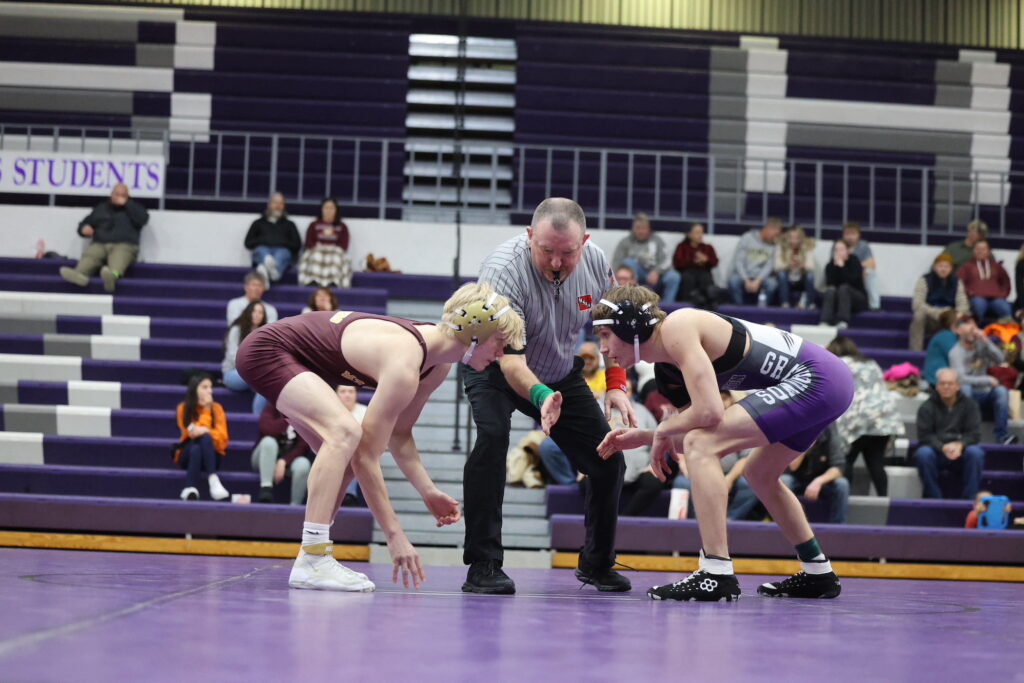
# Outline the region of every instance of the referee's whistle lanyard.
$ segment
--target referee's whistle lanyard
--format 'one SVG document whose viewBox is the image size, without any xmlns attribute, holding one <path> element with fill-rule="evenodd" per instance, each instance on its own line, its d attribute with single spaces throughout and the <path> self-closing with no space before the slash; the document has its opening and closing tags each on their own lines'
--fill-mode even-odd
<svg viewBox="0 0 1024 683">
<path fill-rule="evenodd" d="M 562 284 L 562 281 L 559 276 L 559 273 L 555 273 L 553 281 L 554 289 L 554 297 L 555 301 L 560 301 L 560 292 Z"/>
</svg>

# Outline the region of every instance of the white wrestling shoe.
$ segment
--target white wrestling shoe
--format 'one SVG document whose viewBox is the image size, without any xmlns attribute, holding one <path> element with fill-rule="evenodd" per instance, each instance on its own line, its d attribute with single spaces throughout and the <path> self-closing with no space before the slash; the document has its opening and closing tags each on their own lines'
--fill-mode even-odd
<svg viewBox="0 0 1024 683">
<path fill-rule="evenodd" d="M 303 589 L 355 592 L 373 592 L 376 586 L 363 574 L 350 569 L 336 561 L 332 554 L 333 547 L 328 546 L 326 555 L 311 554 L 301 550 L 293 565 L 289 578 L 289 587 Z"/>
<path fill-rule="evenodd" d="M 226 499 L 230 496 L 230 494 L 223 485 L 216 474 L 210 474 L 208 478 L 209 491 L 212 499 L 218 501 Z"/>
</svg>

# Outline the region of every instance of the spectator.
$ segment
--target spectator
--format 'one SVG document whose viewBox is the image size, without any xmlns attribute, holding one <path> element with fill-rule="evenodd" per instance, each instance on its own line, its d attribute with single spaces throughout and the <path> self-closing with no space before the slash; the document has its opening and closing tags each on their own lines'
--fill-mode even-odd
<svg viewBox="0 0 1024 683">
<path fill-rule="evenodd" d="M 235 359 L 240 344 L 252 331 L 266 324 L 266 315 L 264 305 L 260 302 L 251 302 L 232 323 L 225 338 L 225 354 L 222 363 L 223 383 L 228 389 L 239 392 L 249 390 L 248 386 L 238 373 L 235 366 Z M 252 414 L 261 415 L 266 402 L 264 398 L 257 394 L 254 398 L 252 406 Z"/>
<path fill-rule="evenodd" d="M 840 240 L 834 243 L 831 259 L 825 268 L 825 276 L 826 288 L 822 305 L 821 323 L 837 326 L 842 329 L 848 327 L 853 313 L 863 311 L 867 306 L 867 297 L 864 289 L 863 270 L 857 257 L 850 253 L 845 242 Z"/>
<path fill-rule="evenodd" d="M 259 438 L 252 453 L 251 462 L 252 468 L 260 474 L 260 490 L 256 502 L 265 503 L 273 503 L 273 485 L 282 482 L 287 472 L 291 477 L 290 505 L 303 505 L 307 489 L 307 482 L 313 455 L 308 445 L 297 434 L 284 415 L 268 402 L 259 415 Z"/>
<path fill-rule="evenodd" d="M 366 406 L 358 402 L 358 394 L 356 388 L 352 386 L 340 385 L 336 388 L 336 392 L 341 402 L 349 411 L 357 423 L 361 425 L 365 416 L 367 410 Z M 359 483 L 354 477 L 346 490 L 342 505 L 351 507 L 357 504 L 359 497 Z"/>
<path fill-rule="evenodd" d="M 621 515 L 629 517 L 647 516 L 660 495 L 665 486 L 654 474 L 650 464 L 650 446 L 643 446 L 623 451 L 626 465 L 624 477 L 623 493 L 628 494 L 629 499 L 625 504 Z M 640 429 L 656 429 L 659 423 L 641 404 L 634 402 L 633 406 Z M 621 426 L 620 422 L 613 426 Z"/>
<path fill-rule="evenodd" d="M 106 292 L 113 293 L 116 287 L 116 281 L 121 278 L 138 256 L 140 232 L 149 220 L 148 212 L 143 205 L 129 197 L 128 186 L 118 183 L 113 189 L 109 199 L 98 204 L 88 216 L 79 223 L 78 234 L 83 237 L 92 238 L 92 242 L 83 252 L 78 264 L 74 268 L 60 267 L 59 274 L 65 281 L 83 288 L 89 284 L 89 277 L 99 271 Z"/>
<path fill-rule="evenodd" d="M 616 247 L 612 261 L 614 267 L 625 265 L 633 269 L 639 282 L 661 293 L 662 300 L 671 302 L 676 300 L 680 282 L 680 275 L 671 266 L 671 262 L 667 248 L 662 238 L 653 233 L 649 219 L 644 213 L 638 213 L 634 218 L 630 234 L 623 238 Z"/>
<path fill-rule="evenodd" d="M 266 287 L 263 279 L 258 271 L 248 271 L 244 278 L 244 294 L 229 301 L 226 310 L 226 321 L 229 326 L 239 317 L 244 309 L 252 303 L 258 302 L 263 304 L 268 324 L 275 322 L 278 318 L 278 312 L 272 304 L 262 301 L 262 297 L 265 293 Z"/>
<path fill-rule="evenodd" d="M 207 472 L 209 490 L 212 500 L 223 500 L 229 497 L 229 492 L 225 489 L 216 473 L 219 468 L 219 459 L 225 455 L 228 442 L 228 431 L 226 417 L 221 405 L 213 401 L 213 385 L 209 375 L 199 373 L 190 378 L 184 401 L 177 406 L 176 417 L 181 436 L 180 443 L 174 459 L 175 464 L 186 470 L 186 485 L 179 495 L 184 500 L 197 500 L 199 496 L 197 485 L 201 471 Z"/>
<path fill-rule="evenodd" d="M 1008 416 L 1008 390 L 998 379 L 987 372 L 990 367 L 995 367 L 1004 363 L 1005 359 L 1003 352 L 979 329 L 972 317 L 964 315 L 957 320 L 956 333 L 958 341 L 949 352 L 949 365 L 956 373 L 964 394 L 973 399 L 983 408 L 992 409 L 995 425 L 995 437 L 1000 443 L 1009 444 L 1017 440 L 1015 436 L 1009 433 L 1007 426 Z"/>
<path fill-rule="evenodd" d="M 1024 307 L 1024 245 L 1023 243 L 1018 253 L 1018 258 L 1015 267 L 1015 274 L 1014 279 L 1017 297 L 1014 307 L 1015 316 L 1019 321 L 1022 316 L 1021 312 Z"/>
<path fill-rule="evenodd" d="M 986 223 L 980 219 L 976 219 L 967 224 L 965 239 L 951 243 L 946 248 L 943 253 L 949 254 L 953 260 L 954 271 L 958 269 L 973 258 L 973 249 L 978 240 L 987 238 L 988 227 Z"/>
<path fill-rule="evenodd" d="M 780 479 L 790 490 L 812 502 L 821 498 L 827 502 L 829 510 L 829 522 L 835 524 L 845 524 L 847 519 L 849 492 L 849 481 L 842 475 L 845 464 L 845 455 L 842 440 L 838 433 L 836 425 L 832 424 L 822 434 L 809 450 L 792 461 Z"/>
<path fill-rule="evenodd" d="M 332 290 L 326 287 L 319 287 L 311 293 L 304 308 L 301 313 L 324 311 L 334 311 L 338 310 L 338 301 L 337 297 Z"/>
<path fill-rule="evenodd" d="M 349 244 L 349 230 L 341 219 L 337 202 L 332 198 L 327 198 L 322 201 L 318 218 L 308 226 L 305 239 L 305 249 L 300 260 L 298 279 L 299 283 L 304 286 L 315 284 L 322 286 L 336 285 L 345 288 L 351 287 L 352 270 L 347 251 Z"/>
<path fill-rule="evenodd" d="M 298 255 L 301 246 L 301 242 L 297 228 L 285 213 L 285 199 L 281 193 L 276 193 L 271 196 L 264 214 L 253 222 L 245 238 L 244 244 L 246 248 L 252 250 L 252 264 L 264 279 L 265 286 L 269 289 L 271 281 L 278 281 Z"/>
<path fill-rule="evenodd" d="M 778 292 L 782 307 L 789 308 L 793 303 L 792 295 L 795 291 L 800 293 L 797 305 L 800 309 L 815 307 L 816 299 L 814 282 L 816 267 L 814 252 L 815 240 L 807 237 L 801 226 L 794 226 L 783 235 L 776 253 L 774 268 L 778 283 Z"/>
<path fill-rule="evenodd" d="M 919 408 L 917 414 L 917 436 L 919 445 L 914 454 L 914 459 L 922 482 L 924 498 L 943 498 L 939 483 L 939 470 L 954 470 L 962 480 L 962 498 L 973 499 L 979 489 L 985 454 L 978 444 L 980 440 L 981 416 L 977 403 L 960 392 L 957 374 L 953 369 L 945 368 L 938 371 L 935 392 Z"/>
<path fill-rule="evenodd" d="M 929 334 L 942 326 L 940 320 L 943 313 L 951 310 L 960 315 L 968 314 L 970 310 L 963 284 L 956 275 L 952 274 L 953 258 L 947 253 L 943 252 L 934 260 L 931 271 L 920 277 L 915 284 L 912 300 L 913 317 L 909 334 L 909 350 L 914 351 L 921 351 L 924 347 L 923 341 L 925 334 Z"/>
<path fill-rule="evenodd" d="M 992 492 L 985 490 L 977 493 L 974 500 L 974 505 L 965 520 L 965 528 L 970 528 L 974 529 L 978 528 L 979 522 L 979 518 L 986 513 L 993 497 Z M 1008 517 L 1012 512 L 1012 503 L 1006 503 L 1003 511 Z"/>
<path fill-rule="evenodd" d="M 936 383 L 936 374 L 938 370 L 949 366 L 949 351 L 959 342 L 955 331 L 959 315 L 953 310 L 949 310 L 939 315 L 940 331 L 934 335 L 927 346 L 923 377 L 933 388 Z"/>
<path fill-rule="evenodd" d="M 626 265 L 618 267 L 615 271 L 615 275 L 616 281 L 619 286 L 636 285 L 637 283 L 636 274 L 632 268 Z"/>
<path fill-rule="evenodd" d="M 849 482 L 853 482 L 853 467 L 858 455 L 863 454 L 871 480 L 878 496 L 887 497 L 887 475 L 884 468 L 885 453 L 891 439 L 905 435 L 905 428 L 899 412 L 895 394 L 887 389 L 881 368 L 877 362 L 864 357 L 851 339 L 841 335 L 832 340 L 827 349 L 846 363 L 854 378 L 855 392 L 851 407 L 835 422 L 840 441 L 846 452 L 844 475 Z"/>
<path fill-rule="evenodd" d="M 777 218 L 769 218 L 760 230 L 751 230 L 745 233 L 738 242 L 734 256 L 728 284 L 733 303 L 742 306 L 746 294 L 757 296 L 759 306 L 764 307 L 771 303 L 779 282 L 771 276 L 775 258 L 776 243 L 781 233 L 782 221 Z"/>
<path fill-rule="evenodd" d="M 881 306 L 880 301 L 880 292 L 876 266 L 870 246 L 866 240 L 861 239 L 861 232 L 859 224 L 855 222 L 849 222 L 843 225 L 843 240 L 846 244 L 850 253 L 857 257 L 863 270 L 864 289 L 867 297 L 867 307 L 873 310 L 879 310 Z"/>
<path fill-rule="evenodd" d="M 973 246 L 973 259 L 958 268 L 957 277 L 962 281 L 966 294 L 970 301 L 971 310 L 976 320 L 983 321 L 990 312 L 995 319 L 1010 318 L 1012 311 L 1008 300 L 1011 285 L 1009 277 L 1003 266 L 992 258 L 987 239 L 978 239 Z"/>
<path fill-rule="evenodd" d="M 586 383 L 595 397 L 599 399 L 603 397 L 606 390 L 606 383 L 604 373 L 601 367 L 601 359 L 596 342 L 588 341 L 581 344 L 577 352 L 584 362 L 582 371 L 583 377 Z"/>
<path fill-rule="evenodd" d="M 712 271 L 718 264 L 718 257 L 713 246 L 704 242 L 705 228 L 701 223 L 694 223 L 685 237 L 676 248 L 673 258 L 673 266 L 680 274 L 681 300 L 690 302 L 696 306 L 713 310 L 717 305 L 720 295 L 720 289 L 714 285 Z"/>
</svg>

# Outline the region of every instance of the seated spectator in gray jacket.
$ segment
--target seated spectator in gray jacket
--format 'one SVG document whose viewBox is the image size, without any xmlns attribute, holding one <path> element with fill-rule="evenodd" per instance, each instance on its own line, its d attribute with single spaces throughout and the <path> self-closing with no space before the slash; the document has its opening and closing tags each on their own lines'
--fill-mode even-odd
<svg viewBox="0 0 1024 683">
<path fill-rule="evenodd" d="M 663 301 L 675 302 L 680 284 L 680 275 L 672 266 L 671 256 L 664 241 L 659 235 L 653 233 L 649 218 L 644 213 L 638 213 L 634 218 L 630 234 L 623 238 L 616 247 L 612 260 L 613 267 L 618 268 L 625 265 L 633 269 L 639 283 L 659 292 Z"/>
<path fill-rule="evenodd" d="M 980 410 L 975 402 L 960 392 L 960 386 L 956 372 L 948 367 L 938 371 L 935 392 L 918 409 L 916 423 L 919 446 L 913 456 L 922 482 L 924 498 L 942 498 L 943 494 L 939 484 L 939 473 L 943 470 L 951 470 L 962 482 L 961 498 L 973 499 L 979 489 L 984 462 L 985 453 L 978 445 L 980 439 L 981 419 Z"/>
<path fill-rule="evenodd" d="M 911 306 L 913 315 L 909 336 L 909 349 L 913 351 L 922 351 L 924 336 L 942 328 L 940 318 L 943 312 L 953 310 L 960 315 L 970 314 L 970 308 L 963 284 L 953 272 L 953 258 L 945 252 L 935 258 L 931 271 L 918 278 L 913 293 Z"/>
<path fill-rule="evenodd" d="M 244 294 L 229 301 L 226 310 L 226 321 L 229 326 L 240 316 L 243 310 L 250 304 L 256 302 L 261 302 L 265 310 L 267 323 L 277 322 L 278 314 L 276 308 L 271 304 L 261 301 L 266 291 L 263 279 L 259 273 L 255 270 L 247 273 L 244 278 Z"/>
<path fill-rule="evenodd" d="M 271 281 L 278 281 L 292 263 L 297 261 L 302 242 L 296 226 L 285 214 L 285 199 L 281 193 L 275 193 L 270 199 L 262 216 L 252 223 L 244 241 L 245 248 L 252 250 L 252 264 L 265 279 L 265 284 L 269 289 Z"/>
<path fill-rule="evenodd" d="M 982 409 L 987 408 L 992 409 L 995 426 L 995 437 L 1000 443 L 1011 444 L 1018 439 L 1008 431 L 1008 390 L 993 376 L 987 373 L 988 368 L 1002 365 L 1005 361 L 1005 355 L 976 325 L 974 318 L 966 315 L 958 319 L 956 330 L 958 341 L 949 352 L 949 365 L 956 373 L 965 395 L 974 399 Z"/>
<path fill-rule="evenodd" d="M 259 301 L 250 303 L 232 323 L 225 337 L 225 353 L 222 363 L 222 378 L 224 386 L 233 391 L 239 392 L 248 391 L 249 387 L 241 377 L 236 368 L 236 355 L 241 342 L 254 330 L 266 324 L 265 306 Z M 262 396 L 256 393 L 252 406 L 252 413 L 259 416 L 267 402 Z"/>
<path fill-rule="evenodd" d="M 820 498 L 827 501 L 829 509 L 829 522 L 836 524 L 846 523 L 848 510 L 849 492 L 849 482 L 843 475 L 846 458 L 843 440 L 839 436 L 836 426 L 832 423 L 809 450 L 790 463 L 788 470 L 781 475 L 780 479 L 788 488 L 798 495 L 802 494 L 807 501 L 815 501 Z"/>
<path fill-rule="evenodd" d="M 109 199 L 98 204 L 88 216 L 80 222 L 77 233 L 83 237 L 92 238 L 92 242 L 84 251 L 75 268 L 63 267 L 58 272 L 65 281 L 83 288 L 88 285 L 89 277 L 98 272 L 108 293 L 115 292 L 116 281 L 122 277 L 138 256 L 140 232 L 149 220 L 148 212 L 142 204 L 130 198 L 128 187 L 118 183 L 113 189 Z"/>
<path fill-rule="evenodd" d="M 864 286 L 867 297 L 867 306 L 872 310 L 879 310 L 881 296 L 876 263 L 870 246 L 866 240 L 861 239 L 861 232 L 859 224 L 853 221 L 844 224 L 842 240 L 847 246 L 851 254 L 857 257 L 863 270 L 863 276 Z"/>
<path fill-rule="evenodd" d="M 251 463 L 253 468 L 260 476 L 260 489 L 257 502 L 264 503 L 273 502 L 273 485 L 281 482 L 288 473 L 291 477 L 290 505 L 302 505 L 306 498 L 308 477 L 314 455 L 309 447 L 287 421 L 286 417 L 273 406 L 268 403 L 259 416 L 259 429 L 260 437 L 252 453 Z"/>
<path fill-rule="evenodd" d="M 772 302 L 778 285 L 777 279 L 772 276 L 775 260 L 776 247 L 782 228 L 782 221 L 777 218 L 769 218 L 760 230 L 750 230 L 742 236 L 736 247 L 728 280 L 728 287 L 734 304 L 742 305 L 746 296 L 757 297 L 758 305 L 763 307 Z"/>
</svg>

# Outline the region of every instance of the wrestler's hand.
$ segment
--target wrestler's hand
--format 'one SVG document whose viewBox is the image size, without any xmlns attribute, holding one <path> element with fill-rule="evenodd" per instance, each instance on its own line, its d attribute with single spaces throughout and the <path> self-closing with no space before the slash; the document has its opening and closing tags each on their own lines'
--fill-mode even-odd
<svg viewBox="0 0 1024 683">
<path fill-rule="evenodd" d="M 600 457 L 606 460 L 617 452 L 631 449 L 650 444 L 653 437 L 653 432 L 649 430 L 619 428 L 609 432 L 598 446 L 597 450 Z"/>
<path fill-rule="evenodd" d="M 393 564 L 393 583 L 397 584 L 400 573 L 405 588 L 409 587 L 411 578 L 414 587 L 418 590 L 421 582 L 425 582 L 425 575 L 421 566 L 418 554 L 403 532 L 400 531 L 387 541 Z"/>
<path fill-rule="evenodd" d="M 458 522 L 461 518 L 461 509 L 458 501 L 436 488 L 422 497 L 427 508 L 434 516 L 437 521 L 437 527 L 441 527 Z"/>
<path fill-rule="evenodd" d="M 546 398 L 541 409 L 541 426 L 546 436 L 550 436 L 550 430 L 557 422 L 560 416 L 562 402 L 563 398 L 561 392 L 555 392 Z"/>
<path fill-rule="evenodd" d="M 613 408 L 618 411 L 621 416 L 623 422 L 626 426 L 635 428 L 639 426 L 631 402 L 627 393 L 619 389 L 611 389 L 606 391 L 604 399 L 606 420 L 611 422 Z"/>
<path fill-rule="evenodd" d="M 674 452 L 673 439 L 669 436 L 664 436 L 655 429 L 651 446 L 651 468 L 656 477 L 662 482 L 667 481 L 667 476 L 671 474 L 671 470 L 667 464 L 666 456 L 677 458 Z"/>
</svg>

